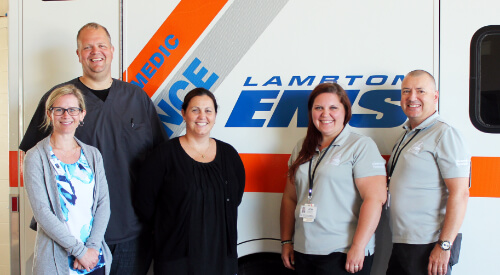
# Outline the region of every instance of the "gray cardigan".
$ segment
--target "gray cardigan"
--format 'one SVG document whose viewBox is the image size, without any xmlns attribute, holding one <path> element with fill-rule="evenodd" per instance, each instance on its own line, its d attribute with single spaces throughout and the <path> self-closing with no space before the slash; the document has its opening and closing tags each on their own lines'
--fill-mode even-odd
<svg viewBox="0 0 500 275">
<path fill-rule="evenodd" d="M 98 250 L 102 248 L 105 261 L 105 274 L 109 274 L 112 258 L 110 251 L 104 240 L 104 236 L 110 215 L 110 207 L 108 187 L 101 154 L 96 148 L 85 144 L 74 138 L 81 147 L 90 167 L 94 173 L 95 179 L 93 211 L 94 221 L 90 236 L 87 240 L 86 246 L 71 234 L 66 226 L 61 208 L 58 189 L 55 178 L 55 171 L 50 161 L 50 154 L 49 143 L 51 134 L 26 153 L 24 161 L 24 183 L 35 218 L 38 223 L 38 228 L 35 247 L 33 269 L 33 274 L 69 274 L 68 253 L 74 256 L 78 259 L 82 258 L 89 247 Z"/>
</svg>

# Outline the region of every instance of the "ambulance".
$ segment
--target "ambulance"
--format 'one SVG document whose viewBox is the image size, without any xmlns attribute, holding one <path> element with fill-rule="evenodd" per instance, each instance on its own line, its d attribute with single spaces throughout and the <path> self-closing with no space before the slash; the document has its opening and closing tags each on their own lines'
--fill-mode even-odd
<svg viewBox="0 0 500 275">
<path fill-rule="evenodd" d="M 140 86 L 152 99 L 169 137 L 181 136 L 185 128 L 180 115 L 180 104 L 185 94 L 194 87 L 204 87 L 214 92 L 220 108 L 211 135 L 234 146 L 243 160 L 247 175 L 245 192 L 239 209 L 238 234 L 239 274 L 285 274 L 280 257 L 279 209 L 286 176 L 288 158 L 296 142 L 305 135 L 307 123 L 307 96 L 318 83 L 335 81 L 346 89 L 353 106 L 353 114 L 350 124 L 355 131 L 373 138 L 383 156 L 387 159 L 406 119 L 399 105 L 401 83 L 405 74 L 414 69 L 424 69 L 436 77 L 440 95 L 438 108 L 441 115 L 464 135 L 472 155 L 470 195 L 466 216 L 461 229 L 463 240 L 459 263 L 453 269 L 454 275 L 493 274 L 499 254 L 500 233 L 500 115 L 500 2 L 489 0 L 428 0 L 412 1 L 390 0 L 373 1 L 367 0 L 209 0 L 119 0 L 52 1 L 36 0 L 9 0 L 9 138 L 11 274 L 31 274 L 35 233 L 28 228 L 32 214 L 23 185 L 22 172 L 22 153 L 17 149 L 41 96 L 53 86 L 82 75 L 76 52 L 76 32 L 87 22 L 98 22 L 109 29 L 115 49 L 112 76 Z M 372 275 L 385 274 L 391 246 L 387 217 L 383 215 L 376 233 L 377 244 Z"/>
</svg>

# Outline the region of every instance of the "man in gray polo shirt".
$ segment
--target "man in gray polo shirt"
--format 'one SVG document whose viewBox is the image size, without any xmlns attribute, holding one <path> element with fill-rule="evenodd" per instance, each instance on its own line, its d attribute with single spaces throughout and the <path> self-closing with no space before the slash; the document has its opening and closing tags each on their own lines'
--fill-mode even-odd
<svg viewBox="0 0 500 275">
<path fill-rule="evenodd" d="M 433 76 L 426 71 L 416 70 L 407 74 L 402 83 L 401 106 L 408 119 L 403 127 L 405 131 L 394 147 L 388 163 L 389 193 L 388 203 L 393 246 L 392 254 L 389 263 L 387 274 L 429 274 L 438 275 L 451 274 L 451 267 L 458 255 L 452 255 L 450 261 L 451 250 L 458 252 L 459 244 L 452 250 L 453 245 L 464 218 L 469 194 L 470 156 L 461 134 L 453 127 L 441 119 L 436 109 L 439 96 Z"/>
</svg>

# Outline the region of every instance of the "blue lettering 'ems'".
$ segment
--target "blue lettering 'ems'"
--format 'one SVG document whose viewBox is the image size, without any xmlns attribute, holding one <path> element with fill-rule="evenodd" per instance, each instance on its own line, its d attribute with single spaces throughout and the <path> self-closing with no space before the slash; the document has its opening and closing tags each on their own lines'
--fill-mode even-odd
<svg viewBox="0 0 500 275">
<path fill-rule="evenodd" d="M 280 90 L 246 90 L 241 93 L 225 126 L 228 127 L 262 127 L 265 123 L 265 119 L 252 119 L 256 111 L 271 111 L 274 103 L 261 103 L 261 99 L 276 99 Z M 308 115 L 307 104 L 309 95 L 312 90 L 285 90 L 282 95 L 271 117 L 267 127 L 289 127 L 293 117 L 297 112 L 297 127 L 307 127 L 308 121 Z M 348 96 L 351 102 L 354 102 L 360 90 L 346 90 Z"/>
<path fill-rule="evenodd" d="M 297 127 L 307 127 L 308 121 L 308 111 L 307 107 L 308 97 L 311 91 L 309 90 L 285 90 L 281 98 L 280 97 L 280 102 L 286 102 L 286 104 L 278 104 L 267 126 L 268 127 L 288 127 L 295 113 L 297 112 Z"/>
<path fill-rule="evenodd" d="M 400 101 L 401 97 L 400 90 L 372 90 L 364 93 L 359 102 L 359 106 L 365 108 L 382 113 L 382 117 L 377 120 L 377 114 L 353 114 L 349 124 L 354 127 L 363 128 L 392 128 L 400 125 L 406 121 L 406 116 L 400 107 L 385 100 L 389 99 L 391 101 Z"/>
<path fill-rule="evenodd" d="M 269 111 L 273 108 L 273 103 L 261 103 L 261 99 L 276 99 L 280 91 L 278 90 L 265 90 L 261 91 L 259 90 L 255 91 L 251 90 L 242 91 L 230 116 L 225 126 L 226 127 L 261 127 L 265 124 L 265 119 L 253 119 L 253 116 L 256 111 Z"/>
<path fill-rule="evenodd" d="M 308 121 L 308 116 L 307 103 L 310 90 L 285 90 L 282 95 L 279 101 L 275 103 L 261 103 L 262 99 L 276 99 L 279 94 L 280 90 L 244 90 L 241 93 L 233 109 L 225 126 L 228 127 L 263 127 L 267 119 L 252 119 L 257 111 L 271 111 L 276 103 L 274 111 L 266 127 L 289 127 L 293 116 L 297 113 L 297 127 L 307 127 Z M 406 117 L 399 106 L 387 101 L 400 101 L 400 90 L 372 90 L 364 93 L 358 102 L 359 106 L 368 109 L 382 113 L 382 117 L 377 120 L 377 114 L 353 114 L 349 124 L 354 127 L 363 128 L 390 128 L 398 126 L 405 122 Z M 348 97 L 352 104 L 360 94 L 360 90 L 346 90 Z"/>
</svg>

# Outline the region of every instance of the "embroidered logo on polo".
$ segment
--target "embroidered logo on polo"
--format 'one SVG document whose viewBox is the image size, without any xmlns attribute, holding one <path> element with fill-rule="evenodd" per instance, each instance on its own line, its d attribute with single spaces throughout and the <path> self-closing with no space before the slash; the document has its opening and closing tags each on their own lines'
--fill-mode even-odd
<svg viewBox="0 0 500 275">
<path fill-rule="evenodd" d="M 421 141 L 419 141 L 415 143 L 412 147 L 408 149 L 408 152 L 415 154 L 417 154 L 421 152 L 423 148 L 423 142 Z"/>
<path fill-rule="evenodd" d="M 333 155 L 329 162 L 329 164 L 336 166 L 339 166 L 340 164 L 341 159 L 342 155 L 342 153 L 337 153 Z"/>
</svg>

